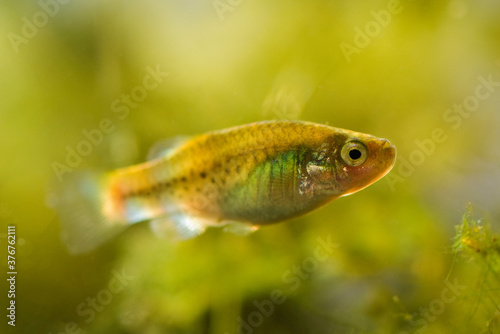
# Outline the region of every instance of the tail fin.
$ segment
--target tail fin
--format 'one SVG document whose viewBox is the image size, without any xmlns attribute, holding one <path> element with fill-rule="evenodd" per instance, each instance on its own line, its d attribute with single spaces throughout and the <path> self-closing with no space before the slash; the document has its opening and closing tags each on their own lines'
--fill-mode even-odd
<svg viewBox="0 0 500 334">
<path fill-rule="evenodd" d="M 72 254 L 80 254 L 89 252 L 121 232 L 130 225 L 125 221 L 121 222 L 111 221 L 103 213 L 104 197 L 105 175 L 91 172 L 75 172 L 71 175 L 67 175 L 63 181 L 54 185 L 49 193 L 49 205 L 53 207 L 57 212 L 60 220 L 61 228 L 61 237 L 68 250 Z"/>
</svg>

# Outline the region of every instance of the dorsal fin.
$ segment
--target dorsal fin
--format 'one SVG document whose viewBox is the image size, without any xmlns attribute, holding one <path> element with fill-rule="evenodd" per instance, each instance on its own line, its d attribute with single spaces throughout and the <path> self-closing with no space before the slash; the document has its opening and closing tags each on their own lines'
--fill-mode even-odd
<svg viewBox="0 0 500 334">
<path fill-rule="evenodd" d="M 163 157 L 171 153 L 177 148 L 182 145 L 192 137 L 186 136 L 176 136 L 174 137 L 168 138 L 160 141 L 154 144 L 149 151 L 147 156 L 147 160 L 152 160 L 158 158 Z"/>
</svg>

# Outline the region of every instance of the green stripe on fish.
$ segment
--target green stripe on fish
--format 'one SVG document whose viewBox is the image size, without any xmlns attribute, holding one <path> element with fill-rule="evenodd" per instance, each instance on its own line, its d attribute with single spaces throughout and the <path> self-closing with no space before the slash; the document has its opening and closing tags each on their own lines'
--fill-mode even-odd
<svg viewBox="0 0 500 334">
<path fill-rule="evenodd" d="M 221 205 L 225 216 L 230 220 L 258 222 L 264 224 L 281 220 L 288 215 L 293 215 L 293 211 L 295 211 L 294 204 L 300 196 L 297 185 L 300 180 L 296 177 L 300 174 L 301 165 L 300 163 L 306 154 L 306 149 L 301 148 L 277 155 L 269 158 L 255 167 L 249 174 L 248 178 L 244 181 L 240 182 L 230 189 L 224 199 Z"/>
</svg>

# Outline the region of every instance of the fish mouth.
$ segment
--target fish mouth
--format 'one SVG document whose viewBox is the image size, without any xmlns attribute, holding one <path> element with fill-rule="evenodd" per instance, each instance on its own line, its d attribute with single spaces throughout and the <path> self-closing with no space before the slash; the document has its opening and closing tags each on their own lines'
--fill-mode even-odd
<svg viewBox="0 0 500 334">
<path fill-rule="evenodd" d="M 381 156 L 388 162 L 387 169 L 386 173 L 390 171 L 394 165 L 396 161 L 397 151 L 395 145 L 391 144 L 390 140 L 382 139 L 381 152 Z"/>
</svg>

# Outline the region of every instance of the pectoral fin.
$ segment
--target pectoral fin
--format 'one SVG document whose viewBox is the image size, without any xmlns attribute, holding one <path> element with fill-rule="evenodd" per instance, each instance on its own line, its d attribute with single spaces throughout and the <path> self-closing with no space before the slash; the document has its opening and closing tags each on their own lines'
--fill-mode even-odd
<svg viewBox="0 0 500 334">
<path fill-rule="evenodd" d="M 240 236 L 246 236 L 258 230 L 259 228 L 258 226 L 240 222 L 232 222 L 232 221 L 226 223 L 223 228 L 224 233 L 225 232 L 229 232 L 235 235 Z"/>
</svg>

